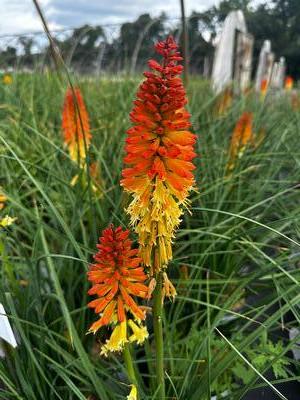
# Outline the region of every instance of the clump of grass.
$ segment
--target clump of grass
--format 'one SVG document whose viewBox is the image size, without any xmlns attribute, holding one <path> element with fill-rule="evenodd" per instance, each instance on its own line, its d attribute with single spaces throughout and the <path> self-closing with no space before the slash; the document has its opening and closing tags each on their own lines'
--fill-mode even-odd
<svg viewBox="0 0 300 400">
<path fill-rule="evenodd" d="M 216 116 L 214 109 L 215 99 L 207 88 L 207 83 L 194 78 L 190 83 L 188 96 L 194 131 L 198 135 L 196 180 L 198 188 L 192 199 L 192 214 L 185 216 L 174 247 L 175 256 L 170 271 L 177 288 L 178 296 L 175 302 L 166 304 L 164 319 L 169 328 L 165 333 L 165 366 L 166 392 L 168 398 L 200 400 L 229 389 L 228 399 L 239 399 L 258 385 L 270 386 L 282 400 L 286 397 L 278 392 L 277 383 L 298 379 L 289 351 L 297 340 L 287 341 L 288 331 L 299 324 L 299 232 L 300 210 L 298 198 L 300 154 L 298 148 L 299 113 L 292 111 L 287 97 L 266 99 L 265 103 L 258 103 L 255 96 L 236 100 L 223 116 Z M 129 221 L 123 210 L 129 200 L 119 187 L 125 132 L 129 125 L 128 115 L 139 80 L 122 80 L 116 81 L 74 78 L 85 96 L 93 137 L 91 152 L 100 169 L 104 181 L 102 198 L 96 200 L 78 185 L 70 186 L 71 178 L 80 172 L 78 166 L 71 161 L 62 146 L 60 118 L 65 88 L 55 74 L 16 75 L 12 84 L 0 91 L 0 141 L 1 185 L 7 197 L 5 214 L 18 218 L 14 225 L 0 232 L 1 256 L 0 302 L 4 304 L 17 334 L 20 346 L 0 362 L 0 399 L 124 399 L 129 392 L 124 368 L 118 356 L 105 359 L 99 357 L 99 342 L 105 342 L 105 332 L 96 341 L 85 333 L 93 317 L 86 307 L 88 285 L 85 274 L 100 232 L 110 223 L 126 226 Z M 248 147 L 229 175 L 226 170 L 231 133 L 242 111 L 253 112 L 253 131 L 265 130 L 264 139 L 258 148 Z M 135 349 L 135 365 L 142 399 L 158 399 L 152 350 L 153 330 L 149 321 L 150 340 L 144 349 Z M 261 378 L 275 364 L 286 371 L 270 379 Z M 243 381 L 243 367 L 250 377 L 247 382 Z M 254 359 L 261 354 L 265 360 L 260 364 Z M 274 351 L 270 346 L 270 340 L 277 347 Z"/>
</svg>

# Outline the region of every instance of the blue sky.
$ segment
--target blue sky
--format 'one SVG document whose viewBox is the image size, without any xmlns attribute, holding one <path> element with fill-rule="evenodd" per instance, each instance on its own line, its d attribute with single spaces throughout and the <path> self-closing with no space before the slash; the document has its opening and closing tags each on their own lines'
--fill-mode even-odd
<svg viewBox="0 0 300 400">
<path fill-rule="evenodd" d="M 45 12 L 48 21 L 52 29 L 79 26 L 85 23 L 94 24 L 99 24 L 120 23 L 126 21 L 131 21 L 141 14 L 147 12 L 155 16 L 164 11 L 171 17 L 177 17 L 180 11 L 179 6 L 179 0 L 40 0 L 40 4 Z M 39 19 L 36 15 L 32 0 L 0 0 L 1 12 L 0 35 L 38 31 L 42 29 Z M 185 0 L 187 11 L 196 10 L 200 11 L 212 5 L 217 4 L 220 0 Z"/>
</svg>

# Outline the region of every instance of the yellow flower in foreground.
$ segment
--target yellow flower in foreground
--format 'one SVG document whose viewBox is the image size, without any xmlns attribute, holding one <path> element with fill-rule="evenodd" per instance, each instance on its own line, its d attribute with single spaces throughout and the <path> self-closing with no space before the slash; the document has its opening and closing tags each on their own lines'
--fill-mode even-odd
<svg viewBox="0 0 300 400">
<path fill-rule="evenodd" d="M 7 216 L 6 216 L 0 220 L 0 227 L 4 228 L 9 226 L 18 218 L 14 218 Z"/>
<path fill-rule="evenodd" d="M 135 385 L 131 385 L 131 389 L 130 393 L 127 397 L 127 400 L 137 400 L 137 389 Z"/>
<path fill-rule="evenodd" d="M 13 80 L 11 75 L 7 74 L 6 73 L 3 77 L 3 79 L 2 79 L 4 84 L 7 85 L 12 84 Z"/>
</svg>

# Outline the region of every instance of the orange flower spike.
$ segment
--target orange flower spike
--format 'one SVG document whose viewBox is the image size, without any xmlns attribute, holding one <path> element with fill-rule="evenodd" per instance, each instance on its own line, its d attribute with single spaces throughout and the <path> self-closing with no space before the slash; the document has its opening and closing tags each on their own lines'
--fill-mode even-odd
<svg viewBox="0 0 300 400">
<path fill-rule="evenodd" d="M 292 77 L 291 76 L 287 76 L 285 80 L 285 89 L 286 91 L 290 91 L 292 90 L 294 85 L 294 81 Z"/>
<path fill-rule="evenodd" d="M 195 156 L 194 147 L 196 136 L 190 132 L 189 114 L 184 108 L 187 102 L 186 95 L 180 75 L 184 67 L 178 64 L 182 59 L 178 51 L 178 47 L 173 38 L 169 37 L 164 42 L 158 42 L 155 46 L 155 50 L 162 58 L 162 63 L 152 60 L 148 61 L 151 70 L 144 73 L 146 78 L 140 86 L 130 116 L 133 126 L 128 130 L 125 149 L 126 153 L 124 161 L 129 167 L 123 169 L 121 184 L 127 192 L 132 193 L 133 199 L 127 211 L 131 217 L 131 222 L 139 236 L 140 254 L 145 265 L 151 267 L 151 273 L 154 274 L 167 265 L 172 258 L 172 252 L 171 245 L 174 233 L 179 224 L 182 213 L 182 206 L 187 204 L 187 197 L 194 184 L 194 177 L 192 171 L 195 167 L 192 162 Z"/>
<path fill-rule="evenodd" d="M 71 88 L 68 88 L 65 97 L 62 116 L 62 128 L 64 135 L 64 141 L 69 150 L 70 156 L 73 161 L 78 162 L 80 166 L 84 166 L 86 157 L 86 151 L 89 147 L 91 139 L 91 135 L 88 114 L 79 88 L 74 88 L 74 93 Z"/>
<path fill-rule="evenodd" d="M 267 79 L 263 79 L 261 83 L 261 98 L 263 101 L 266 96 L 268 89 L 269 83 Z"/>
<path fill-rule="evenodd" d="M 5 206 L 7 199 L 6 195 L 2 192 L 1 187 L 0 188 L 0 210 L 2 210 Z"/>
<path fill-rule="evenodd" d="M 228 86 L 218 98 L 216 106 L 216 111 L 217 115 L 221 116 L 225 114 L 231 106 L 233 102 L 233 92 L 232 88 L 229 87 Z"/>
<path fill-rule="evenodd" d="M 293 110 L 295 111 L 299 111 L 300 107 L 300 100 L 298 92 L 292 92 L 291 95 L 291 105 Z"/>
<path fill-rule="evenodd" d="M 97 247 L 98 251 L 94 257 L 95 263 L 91 265 L 88 274 L 88 280 L 93 284 L 88 294 L 98 296 L 87 305 L 94 309 L 96 314 L 100 314 L 100 318 L 91 326 L 89 332 L 96 333 L 101 327 L 109 325 L 114 327 L 111 337 L 102 348 L 102 354 L 106 355 L 108 351 L 118 351 L 122 350 L 123 346 L 127 341 L 127 316 L 129 312 L 132 318 L 137 319 L 140 328 L 145 333 L 145 327 L 141 326 L 141 320 L 145 320 L 145 312 L 143 308 L 138 306 L 133 296 L 145 299 L 148 295 L 148 288 L 145 284 L 147 277 L 143 270 L 140 266 L 141 260 L 137 255 L 138 249 L 132 249 L 132 243 L 130 239 L 128 230 L 123 231 L 121 227 L 115 228 L 111 226 L 105 229 Z"/>
<path fill-rule="evenodd" d="M 253 121 L 253 114 L 248 112 L 244 112 L 238 121 L 235 127 L 231 140 L 230 148 L 229 152 L 230 156 L 230 160 L 228 165 L 228 169 L 231 170 L 234 168 L 236 159 L 241 158 L 247 145 L 253 138 L 253 133 L 252 129 Z"/>
</svg>

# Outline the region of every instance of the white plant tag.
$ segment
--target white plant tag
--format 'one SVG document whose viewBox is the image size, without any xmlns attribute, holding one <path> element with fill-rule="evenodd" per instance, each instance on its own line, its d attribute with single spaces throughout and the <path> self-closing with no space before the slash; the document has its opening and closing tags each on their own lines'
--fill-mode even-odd
<svg viewBox="0 0 300 400">
<path fill-rule="evenodd" d="M 8 318 L 5 312 L 5 310 L 2 304 L 0 302 L 0 339 L 4 340 L 8 343 L 14 348 L 18 347 L 17 346 L 17 342 Z"/>
</svg>

